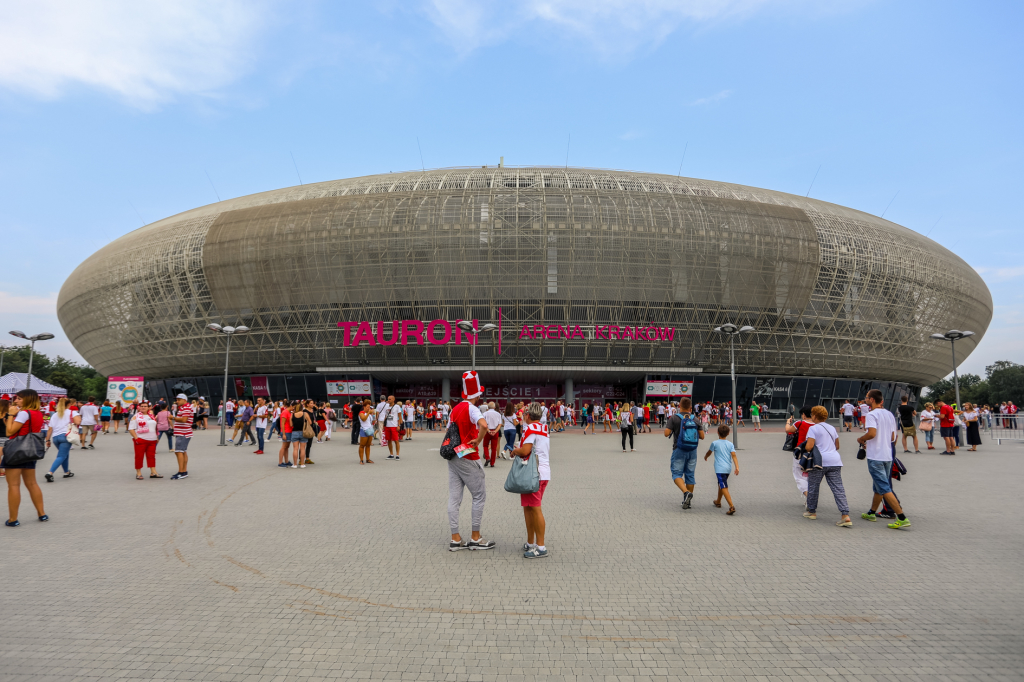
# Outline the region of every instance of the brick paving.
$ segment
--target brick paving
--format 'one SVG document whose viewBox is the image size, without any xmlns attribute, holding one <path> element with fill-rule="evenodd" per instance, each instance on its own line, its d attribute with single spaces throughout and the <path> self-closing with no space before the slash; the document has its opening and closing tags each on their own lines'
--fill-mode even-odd
<svg viewBox="0 0 1024 682">
<path fill-rule="evenodd" d="M 214 430 L 195 436 L 189 480 L 135 480 L 128 436 L 100 436 L 97 451 L 72 453 L 73 478 L 43 485 L 50 523 L 36 523 L 26 496 L 20 529 L 1 529 L 0 680 L 318 680 L 322 679 L 489 680 L 999 680 L 1020 679 L 1024 662 L 1021 487 L 1024 482 L 1024 445 L 985 445 L 979 454 L 904 456 L 910 474 L 895 486 L 914 525 L 903 532 L 858 519 L 870 496 L 870 478 L 847 433 L 842 435 L 847 491 L 854 513 L 854 529 L 839 529 L 831 492 L 823 491 L 818 521 L 806 520 L 778 434 L 742 431 L 741 474 L 730 482 L 739 513 L 730 518 L 710 504 L 715 491 L 712 465 L 700 460 L 694 509 L 684 511 L 668 473 L 668 442 L 657 434 L 638 437 L 638 453 L 622 454 L 617 435 L 557 434 L 552 447 L 553 479 L 545 500 L 549 558 L 529 561 L 520 557 L 525 528 L 517 498 L 501 490 L 507 463 L 490 472 L 483 534 L 499 543 L 493 552 L 446 552 L 447 467 L 436 453 L 438 436 L 418 433 L 396 464 L 374 447 L 376 464 L 361 466 L 347 437 L 313 448 L 315 464 L 304 470 L 278 469 L 275 454 L 256 456 L 247 448 L 217 448 Z M 173 457 L 161 446 L 157 465 L 166 476 L 174 472 Z M 462 514 L 468 533 L 469 495 Z"/>
</svg>

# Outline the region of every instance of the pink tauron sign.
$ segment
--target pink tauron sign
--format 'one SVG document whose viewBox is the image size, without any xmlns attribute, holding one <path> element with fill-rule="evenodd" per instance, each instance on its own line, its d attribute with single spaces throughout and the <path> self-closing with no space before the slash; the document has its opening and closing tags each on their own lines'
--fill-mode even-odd
<svg viewBox="0 0 1024 682">
<path fill-rule="evenodd" d="M 343 347 L 349 347 L 364 344 L 372 346 L 410 345 L 410 341 L 417 345 L 424 345 L 428 342 L 435 345 L 446 345 L 453 342 L 456 346 L 463 343 L 463 335 L 468 345 L 476 345 L 478 335 L 464 332 L 456 325 L 461 319 L 452 324 L 445 320 L 433 320 L 427 323 L 417 320 L 395 320 L 390 323 L 390 331 L 382 320 L 377 322 L 375 333 L 371 322 L 339 322 L 337 326 L 343 329 Z M 478 321 L 473 319 L 473 326 L 477 329 Z"/>
<path fill-rule="evenodd" d="M 434 320 L 427 322 L 416 320 L 394 320 L 389 324 L 379 320 L 375 325 L 369 321 L 355 322 L 339 322 L 337 326 L 343 330 L 343 347 L 365 345 L 374 346 L 411 345 L 446 345 L 450 344 L 461 345 L 464 339 L 468 345 L 478 344 L 478 335 L 464 332 L 457 326 L 458 320 L 453 323 L 443 320 Z M 529 325 L 523 324 L 517 339 L 541 340 L 576 339 L 611 340 L 660 343 L 673 341 L 675 328 L 651 326 L 600 325 L 583 327 L 579 325 Z M 472 320 L 474 328 L 478 328 L 478 320 Z"/>
</svg>

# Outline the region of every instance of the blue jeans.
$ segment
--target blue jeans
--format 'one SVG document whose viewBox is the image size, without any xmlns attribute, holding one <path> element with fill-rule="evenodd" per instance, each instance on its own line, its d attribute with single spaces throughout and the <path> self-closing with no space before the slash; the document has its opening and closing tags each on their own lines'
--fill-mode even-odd
<svg viewBox="0 0 1024 682">
<path fill-rule="evenodd" d="M 892 465 L 892 461 L 867 460 L 869 472 L 872 478 L 873 486 L 873 491 L 875 494 L 884 495 L 892 492 L 890 477 L 890 473 Z"/>
<path fill-rule="evenodd" d="M 233 427 L 235 419 L 235 412 L 228 412 L 226 415 L 227 420 L 226 427 Z"/>
<path fill-rule="evenodd" d="M 57 456 L 50 470 L 51 475 L 55 471 L 62 466 L 65 473 L 69 473 L 69 456 L 72 446 L 67 440 L 63 433 L 52 438 L 52 443 L 57 446 Z"/>
<path fill-rule="evenodd" d="M 670 466 L 672 479 L 684 478 L 687 485 L 695 485 L 695 469 L 697 461 L 697 452 L 696 448 L 692 450 L 685 450 L 678 448 L 673 449 Z"/>
<path fill-rule="evenodd" d="M 929 430 L 924 432 L 926 442 L 929 446 L 933 444 L 935 427 L 934 429 L 934 425 L 933 428 Z"/>
<path fill-rule="evenodd" d="M 505 449 L 513 451 L 517 432 L 514 428 L 512 429 L 504 429 L 504 436 L 506 440 L 506 444 Z"/>
<path fill-rule="evenodd" d="M 264 436 L 265 428 L 256 427 L 256 432 L 258 440 L 258 449 L 262 451 L 264 447 Z"/>
<path fill-rule="evenodd" d="M 161 432 L 161 434 L 166 435 L 169 449 L 173 450 L 174 446 L 173 435 L 173 429 L 169 429 L 166 431 Z M 159 442 L 159 436 L 158 439 Z"/>
</svg>

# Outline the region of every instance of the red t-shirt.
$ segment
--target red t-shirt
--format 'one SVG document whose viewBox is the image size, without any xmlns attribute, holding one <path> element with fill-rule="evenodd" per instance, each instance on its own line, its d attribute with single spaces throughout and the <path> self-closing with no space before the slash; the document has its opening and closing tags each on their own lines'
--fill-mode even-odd
<svg viewBox="0 0 1024 682">
<path fill-rule="evenodd" d="M 28 413 L 28 419 L 22 424 L 20 429 L 14 437 L 26 436 L 30 433 L 39 433 L 43 430 L 44 418 L 42 412 L 35 410 L 21 410 L 19 413 L 23 411 Z"/>
<path fill-rule="evenodd" d="M 478 424 L 474 422 L 470 415 L 470 404 L 468 400 L 464 400 L 455 407 L 451 414 L 451 421 L 458 426 L 460 434 L 460 440 L 462 444 L 469 444 L 475 442 L 479 433 Z M 475 453 L 464 457 L 464 459 L 471 460 L 480 460 L 479 454 Z M 477 413 L 480 411 L 474 407 Z"/>
<path fill-rule="evenodd" d="M 943 405 L 940 409 L 940 427 L 954 427 L 955 423 L 954 410 L 948 405 Z"/>
<path fill-rule="evenodd" d="M 292 431 L 291 414 L 291 409 L 283 409 L 279 418 L 280 429 L 282 433 L 289 433 Z"/>
<path fill-rule="evenodd" d="M 809 429 L 814 423 L 802 419 L 795 422 L 793 425 L 797 427 L 798 431 L 797 433 L 798 437 L 797 442 L 798 445 L 802 443 L 806 440 Z"/>
</svg>

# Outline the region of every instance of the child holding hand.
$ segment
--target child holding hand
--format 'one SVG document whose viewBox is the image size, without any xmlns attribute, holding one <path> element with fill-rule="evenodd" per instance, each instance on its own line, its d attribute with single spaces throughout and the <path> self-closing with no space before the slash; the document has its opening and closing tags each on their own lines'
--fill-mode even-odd
<svg viewBox="0 0 1024 682">
<path fill-rule="evenodd" d="M 738 476 L 739 472 L 738 461 L 734 445 L 726 439 L 730 432 L 729 426 L 723 424 L 718 427 L 719 439 L 713 442 L 705 456 L 705 462 L 713 453 L 715 457 L 714 465 L 719 489 L 718 496 L 714 503 L 715 507 L 721 507 L 721 502 L 723 495 L 730 506 L 727 515 L 732 515 L 736 512 L 728 487 L 728 478 L 731 472 Z"/>
</svg>

